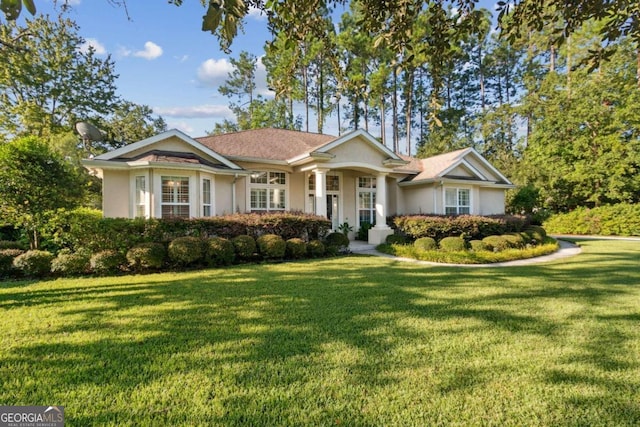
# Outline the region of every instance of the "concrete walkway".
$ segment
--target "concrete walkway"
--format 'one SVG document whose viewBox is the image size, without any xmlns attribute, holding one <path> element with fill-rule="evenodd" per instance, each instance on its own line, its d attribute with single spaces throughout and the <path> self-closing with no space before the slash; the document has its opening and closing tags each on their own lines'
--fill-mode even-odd
<svg viewBox="0 0 640 427">
<path fill-rule="evenodd" d="M 582 252 L 580 247 L 564 240 L 558 240 L 560 247 L 558 251 L 552 254 L 533 258 L 505 262 L 486 264 L 452 264 L 438 263 L 418 260 L 410 258 L 397 257 L 379 252 L 375 249 L 375 245 L 371 245 L 362 241 L 351 241 L 349 248 L 352 253 L 359 254 L 373 255 L 395 259 L 399 261 L 409 262 L 417 264 L 450 267 L 484 268 L 491 267 L 522 266 L 552 261 L 574 256 Z"/>
</svg>

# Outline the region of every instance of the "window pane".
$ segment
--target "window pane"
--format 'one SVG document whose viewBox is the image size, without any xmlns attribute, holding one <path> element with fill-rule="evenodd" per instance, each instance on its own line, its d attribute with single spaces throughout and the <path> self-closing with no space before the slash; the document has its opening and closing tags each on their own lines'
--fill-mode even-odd
<svg viewBox="0 0 640 427">
<path fill-rule="evenodd" d="M 212 216 L 211 215 L 211 207 L 210 205 L 207 205 L 203 206 L 203 216 L 208 217 Z"/>
<path fill-rule="evenodd" d="M 267 172 L 255 172 L 251 174 L 251 183 L 258 184 L 267 184 L 268 182 L 268 176 Z"/>
<path fill-rule="evenodd" d="M 326 190 L 329 191 L 339 191 L 340 189 L 339 176 L 335 175 L 327 175 L 326 178 Z"/>
<path fill-rule="evenodd" d="M 252 210 L 256 209 L 265 210 L 267 209 L 267 189 L 251 189 L 251 208 Z"/>
<path fill-rule="evenodd" d="M 176 217 L 189 218 L 189 206 L 181 205 L 162 205 L 162 218 Z"/>
<path fill-rule="evenodd" d="M 457 206 L 457 190 L 454 188 L 446 188 L 445 191 L 445 206 Z"/>
<path fill-rule="evenodd" d="M 269 208 L 275 210 L 285 210 L 285 190 L 281 189 L 270 189 L 269 191 L 270 201 Z"/>
<path fill-rule="evenodd" d="M 312 191 L 315 190 L 315 174 L 310 174 L 309 176 L 308 185 L 308 189 Z"/>
<path fill-rule="evenodd" d="M 458 205 L 461 206 L 470 206 L 470 193 L 469 189 L 459 189 L 458 192 Z"/>
<path fill-rule="evenodd" d="M 371 193 L 369 192 L 359 192 L 359 208 L 362 209 L 369 209 L 372 207 L 371 198 Z"/>
<path fill-rule="evenodd" d="M 462 206 L 458 208 L 459 214 L 470 214 L 470 207 L 466 207 Z"/>
<path fill-rule="evenodd" d="M 445 214 L 448 215 L 457 215 L 457 208 L 455 207 L 445 207 Z"/>
<path fill-rule="evenodd" d="M 285 185 L 286 183 L 286 174 L 283 172 L 270 172 L 270 176 L 269 183 L 275 185 Z"/>
<path fill-rule="evenodd" d="M 209 179 L 204 179 L 202 184 L 203 192 L 202 196 L 203 204 L 207 205 L 211 204 L 211 180 Z"/>
</svg>

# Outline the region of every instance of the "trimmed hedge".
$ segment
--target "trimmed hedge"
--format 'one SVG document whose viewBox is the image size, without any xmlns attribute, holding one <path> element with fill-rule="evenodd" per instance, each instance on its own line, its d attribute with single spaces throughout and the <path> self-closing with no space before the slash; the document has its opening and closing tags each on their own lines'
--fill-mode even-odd
<svg viewBox="0 0 640 427">
<path fill-rule="evenodd" d="M 442 239 L 439 243 L 440 249 L 444 251 L 449 252 L 463 251 L 467 249 L 467 245 L 465 240 L 460 237 L 456 237 L 450 236 L 452 237 L 446 237 Z"/>
<path fill-rule="evenodd" d="M 543 223 L 544 227 L 549 233 L 563 234 L 594 235 L 635 236 L 640 236 L 640 204 L 621 203 L 616 205 L 610 205 L 593 208 L 578 208 L 571 212 L 560 214 L 556 214 Z"/>
<path fill-rule="evenodd" d="M 93 272 L 99 275 L 109 275 L 116 274 L 122 271 L 123 266 L 126 264 L 126 257 L 121 253 L 114 250 L 105 250 L 94 254 L 90 259 L 90 267 Z"/>
<path fill-rule="evenodd" d="M 307 249 L 309 256 L 314 257 L 320 257 L 324 255 L 325 253 L 325 246 L 323 242 L 317 239 L 310 241 L 307 246 Z"/>
<path fill-rule="evenodd" d="M 297 259 L 305 257 L 307 254 L 307 245 L 305 241 L 299 238 L 291 238 L 286 241 L 286 253 L 285 251 L 287 257 L 293 259 Z"/>
<path fill-rule="evenodd" d="M 51 263 L 51 272 L 58 275 L 67 276 L 76 276 L 84 274 L 89 270 L 89 257 L 80 253 L 69 253 L 61 252 Z"/>
<path fill-rule="evenodd" d="M 481 240 L 470 240 L 469 243 L 470 249 L 475 252 L 481 251 L 485 251 L 489 250 L 488 246 Z"/>
<path fill-rule="evenodd" d="M 468 239 L 481 239 L 488 236 L 522 231 L 530 225 L 528 217 L 503 215 L 499 216 L 484 216 L 462 215 L 453 217 L 428 215 L 412 215 L 394 217 L 393 222 L 398 231 L 414 239 L 429 237 L 440 240 L 446 237 L 457 236 L 462 236 Z"/>
<path fill-rule="evenodd" d="M 286 250 L 286 243 L 284 239 L 280 236 L 275 234 L 266 234 L 259 237 L 256 241 L 259 251 L 263 258 L 271 260 L 276 259 L 280 259 L 284 258 Z"/>
<path fill-rule="evenodd" d="M 511 243 L 502 236 L 495 235 L 493 236 L 488 236 L 481 240 L 486 246 L 487 250 L 491 251 L 498 252 L 511 248 Z"/>
<path fill-rule="evenodd" d="M 135 246 L 128 250 L 126 254 L 126 258 L 130 267 L 135 270 L 140 271 L 154 269 L 159 269 L 164 266 L 167 255 L 167 251 L 164 245 L 160 243 L 151 243 L 142 243 Z"/>
<path fill-rule="evenodd" d="M 204 257 L 204 242 L 198 238 L 189 236 L 175 238 L 168 244 L 168 254 L 170 261 L 177 265 L 186 266 L 202 261 Z"/>
<path fill-rule="evenodd" d="M 275 234 L 287 239 L 296 237 L 305 240 L 321 238 L 327 234 L 331 227 L 330 221 L 324 217 L 300 213 L 239 214 L 202 218 L 182 219 L 178 218 L 166 219 L 150 219 L 102 218 L 102 211 L 83 208 L 70 211 L 60 210 L 49 223 L 44 237 L 52 241 L 54 245 L 60 248 L 66 247 L 74 249 L 86 248 L 94 252 L 109 249 L 117 250 L 123 253 L 140 243 L 151 242 L 167 243 L 178 237 L 191 236 L 204 238 L 219 237 L 230 239 L 240 235 L 249 235 L 255 238 L 264 234 Z"/>
<path fill-rule="evenodd" d="M 18 249 L 0 249 L 0 277 L 5 276 L 9 276 L 15 271 L 13 266 L 13 262 L 16 257 L 24 253 L 25 251 Z"/>
<path fill-rule="evenodd" d="M 244 260 L 248 260 L 254 257 L 257 250 L 256 240 L 252 237 L 247 235 L 240 235 L 235 237 L 231 240 L 235 250 L 237 257 Z"/>
<path fill-rule="evenodd" d="M 23 275 L 30 277 L 43 277 L 48 275 L 51 271 L 51 264 L 54 257 L 50 252 L 38 250 L 29 250 L 13 259 L 13 267 L 22 272 Z"/>
<path fill-rule="evenodd" d="M 205 258 L 209 266 L 223 266 L 232 264 L 235 259 L 235 248 L 233 243 L 228 239 L 220 237 L 212 237 L 206 241 L 206 253 Z"/>
<path fill-rule="evenodd" d="M 338 251 L 345 250 L 349 245 L 349 240 L 347 236 L 340 232 L 333 232 L 328 234 L 324 240 L 325 248 L 330 247 L 334 247 Z"/>
<path fill-rule="evenodd" d="M 437 243 L 434 238 L 428 237 L 422 237 L 415 240 L 414 245 L 417 249 L 425 251 L 436 250 L 438 249 Z"/>
</svg>

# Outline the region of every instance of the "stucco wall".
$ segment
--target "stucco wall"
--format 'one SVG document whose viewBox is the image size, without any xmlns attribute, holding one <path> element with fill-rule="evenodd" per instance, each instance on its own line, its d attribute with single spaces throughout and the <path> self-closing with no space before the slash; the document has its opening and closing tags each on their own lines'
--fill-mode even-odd
<svg viewBox="0 0 640 427">
<path fill-rule="evenodd" d="M 342 144 L 330 150 L 331 154 L 335 155 L 335 159 L 340 163 L 346 162 L 363 163 L 374 165 L 381 166 L 381 162 L 387 157 L 383 153 L 361 138 L 359 138 L 348 143 Z"/>
<path fill-rule="evenodd" d="M 105 170 L 103 181 L 103 215 L 106 217 L 130 217 L 129 207 L 130 187 L 129 171 L 121 171 Z"/>
<path fill-rule="evenodd" d="M 426 184 L 423 186 L 417 186 L 401 187 L 402 197 L 404 203 L 398 213 L 405 214 L 431 214 L 435 213 L 434 202 L 434 188 L 432 184 Z"/>
<path fill-rule="evenodd" d="M 233 213 L 232 198 L 232 186 L 234 177 L 229 175 L 217 175 L 211 179 L 213 179 L 215 184 L 213 194 L 213 200 L 215 204 L 215 208 L 214 215 L 224 215 Z"/>
<path fill-rule="evenodd" d="M 480 215 L 495 215 L 504 214 L 505 198 L 505 189 L 480 188 Z"/>
</svg>

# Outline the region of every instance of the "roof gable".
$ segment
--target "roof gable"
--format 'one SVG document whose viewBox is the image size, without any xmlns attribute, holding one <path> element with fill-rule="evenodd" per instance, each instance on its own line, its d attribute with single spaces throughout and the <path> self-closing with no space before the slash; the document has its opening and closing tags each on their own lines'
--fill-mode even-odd
<svg viewBox="0 0 640 427">
<path fill-rule="evenodd" d="M 402 164 L 407 163 L 395 153 L 389 149 L 383 144 L 377 140 L 370 134 L 362 129 L 359 129 L 348 133 L 338 138 L 315 150 L 315 153 L 328 153 L 340 146 L 351 141 L 359 139 L 366 142 L 370 146 L 385 156 L 385 159 L 394 160 Z"/>
<path fill-rule="evenodd" d="M 153 151 L 154 145 L 158 145 L 162 142 L 169 140 L 176 137 L 179 141 L 195 151 L 200 151 L 228 168 L 240 170 L 240 167 L 228 159 L 200 143 L 177 129 L 173 129 L 145 139 L 95 157 L 95 160 L 115 160 L 119 158 L 136 157 L 147 151 Z"/>
</svg>

